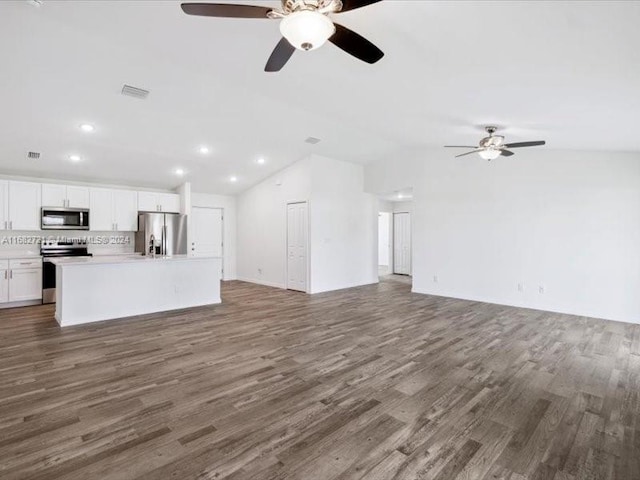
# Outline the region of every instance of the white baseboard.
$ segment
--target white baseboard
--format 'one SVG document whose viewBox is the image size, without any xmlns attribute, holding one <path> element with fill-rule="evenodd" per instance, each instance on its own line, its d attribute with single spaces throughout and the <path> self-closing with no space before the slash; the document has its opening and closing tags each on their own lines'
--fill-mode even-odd
<svg viewBox="0 0 640 480">
<path fill-rule="evenodd" d="M 286 285 L 274 282 L 270 282 L 258 279 L 254 279 L 245 277 L 238 277 L 237 280 L 250 283 L 281 289 L 286 289 Z"/>
</svg>

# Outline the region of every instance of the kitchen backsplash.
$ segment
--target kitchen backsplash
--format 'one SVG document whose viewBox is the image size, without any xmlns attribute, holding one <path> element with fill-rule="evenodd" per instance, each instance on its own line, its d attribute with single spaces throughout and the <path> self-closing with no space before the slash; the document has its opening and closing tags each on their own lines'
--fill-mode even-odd
<svg viewBox="0 0 640 480">
<path fill-rule="evenodd" d="M 61 231 L 52 230 L 48 231 L 0 231 L 0 253 L 13 252 L 40 252 L 40 243 L 43 239 L 46 241 L 72 239 L 81 239 L 87 241 L 88 251 L 95 255 L 105 255 L 109 254 L 134 253 L 135 232 L 117 232 L 109 231 L 105 232 L 89 231 Z"/>
</svg>

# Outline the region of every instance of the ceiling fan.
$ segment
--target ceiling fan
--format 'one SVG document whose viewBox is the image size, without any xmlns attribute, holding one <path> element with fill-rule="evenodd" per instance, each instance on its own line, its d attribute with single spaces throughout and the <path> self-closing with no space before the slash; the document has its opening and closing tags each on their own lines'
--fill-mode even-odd
<svg viewBox="0 0 640 480">
<path fill-rule="evenodd" d="M 242 5 L 219 3 L 184 3 L 180 6 L 186 14 L 198 16 L 261 19 L 280 19 L 280 30 L 283 37 L 276 46 L 265 67 L 265 71 L 270 72 L 280 71 L 296 50 L 310 51 L 322 46 L 327 40 L 351 55 L 365 62 L 372 64 L 380 60 L 385 55 L 378 47 L 363 37 L 342 25 L 335 23 L 329 18 L 329 14 L 346 12 L 382 1 L 380 0 L 281 0 L 282 5 L 281 10 L 260 6 Z"/>
<path fill-rule="evenodd" d="M 498 128 L 494 126 L 487 126 L 485 129 L 489 136 L 481 139 L 478 146 L 445 146 L 445 148 L 467 148 L 473 150 L 456 156 L 456 158 L 474 153 L 478 153 L 485 160 L 492 160 L 500 156 L 511 156 L 515 154 L 509 150 L 516 148 L 539 146 L 545 145 L 546 141 L 537 141 L 521 142 L 506 144 L 504 143 L 505 137 L 500 135 L 494 135 Z"/>
</svg>

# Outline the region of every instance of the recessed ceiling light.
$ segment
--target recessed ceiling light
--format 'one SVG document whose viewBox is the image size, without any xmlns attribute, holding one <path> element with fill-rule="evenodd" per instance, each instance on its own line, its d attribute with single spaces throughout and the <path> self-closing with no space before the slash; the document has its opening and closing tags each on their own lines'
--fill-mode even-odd
<svg viewBox="0 0 640 480">
<path fill-rule="evenodd" d="M 261 157 L 257 159 L 257 163 L 261 165 L 264 164 L 265 164 L 266 161 L 265 158 Z"/>
<path fill-rule="evenodd" d="M 231 176 L 229 179 L 230 182 L 237 182 L 238 180 L 239 179 L 235 176 Z"/>
<path fill-rule="evenodd" d="M 397 196 L 398 199 L 403 199 L 404 197 L 405 196 L 401 193 L 400 192 Z"/>
<path fill-rule="evenodd" d="M 175 174 L 181 176 L 185 174 L 183 173 L 185 173 L 183 169 L 179 168 L 178 167 L 175 171 Z"/>
<path fill-rule="evenodd" d="M 80 129 L 85 132 L 89 132 L 88 133 L 95 131 L 95 127 L 93 125 L 85 123 L 80 125 Z"/>
<path fill-rule="evenodd" d="M 82 158 L 78 155 L 74 154 L 69 156 L 69 160 L 76 162 L 80 161 L 81 159 Z"/>
<path fill-rule="evenodd" d="M 211 151 L 210 150 L 209 148 L 205 146 L 201 146 L 199 149 L 199 152 L 202 154 L 207 154 Z"/>
</svg>

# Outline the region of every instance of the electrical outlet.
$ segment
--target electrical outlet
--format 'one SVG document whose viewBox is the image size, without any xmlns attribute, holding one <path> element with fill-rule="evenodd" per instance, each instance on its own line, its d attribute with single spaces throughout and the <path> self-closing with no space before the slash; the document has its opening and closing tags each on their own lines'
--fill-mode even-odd
<svg viewBox="0 0 640 480">
<path fill-rule="evenodd" d="M 439 278 L 438 275 L 434 275 L 433 277 L 433 281 L 434 283 L 438 283 L 439 282 Z"/>
<path fill-rule="evenodd" d="M 524 292 L 525 287 L 523 283 L 518 283 L 517 288 L 519 292 Z"/>
<path fill-rule="evenodd" d="M 258 275 L 261 276 L 262 274 L 262 269 L 260 268 L 258 268 Z"/>
<path fill-rule="evenodd" d="M 543 285 L 539 285 L 539 286 L 538 290 L 540 294 L 544 294 L 545 292 L 545 286 Z"/>
</svg>

